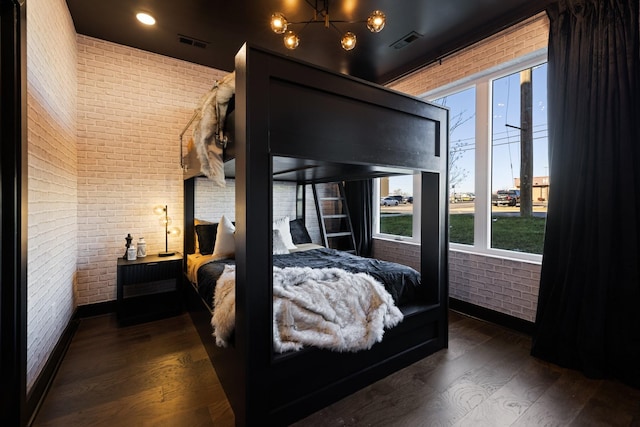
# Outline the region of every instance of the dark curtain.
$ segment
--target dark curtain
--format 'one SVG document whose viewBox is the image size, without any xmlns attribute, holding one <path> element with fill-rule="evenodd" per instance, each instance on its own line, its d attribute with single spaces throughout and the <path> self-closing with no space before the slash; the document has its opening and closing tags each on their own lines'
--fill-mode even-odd
<svg viewBox="0 0 640 427">
<path fill-rule="evenodd" d="M 549 7 L 550 26 L 548 80 L 550 180 L 551 184 L 536 323 L 532 351 L 533 355 L 560 365 L 581 370 L 589 377 L 615 377 L 631 385 L 640 386 L 640 89 L 639 13 L 638 0 L 562 0 Z"/>
<path fill-rule="evenodd" d="M 372 252 L 373 202 L 373 181 L 370 179 L 366 180 L 349 181 L 345 182 L 345 197 L 352 223 L 356 245 L 356 253 L 361 256 L 370 257 Z"/>
</svg>

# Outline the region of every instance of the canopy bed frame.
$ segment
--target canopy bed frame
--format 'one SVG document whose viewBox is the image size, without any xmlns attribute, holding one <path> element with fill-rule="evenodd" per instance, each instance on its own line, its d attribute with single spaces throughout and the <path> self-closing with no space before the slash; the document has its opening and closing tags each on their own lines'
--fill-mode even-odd
<svg viewBox="0 0 640 427">
<path fill-rule="evenodd" d="M 230 141 L 224 152 L 226 177 L 235 177 L 236 313 L 234 346 L 218 349 L 211 334 L 211 312 L 190 283 L 186 283 L 189 310 L 235 414 L 236 425 L 281 425 L 299 419 L 387 375 L 447 346 L 447 299 L 448 295 L 447 236 L 447 184 L 448 110 L 358 79 L 335 73 L 245 44 L 236 57 L 235 110 L 229 117 Z M 272 187 L 274 179 L 305 184 L 367 178 L 421 172 L 421 275 L 426 290 L 418 301 L 401 308 L 405 318 L 400 324 L 386 331 L 383 340 L 367 350 L 345 354 L 310 347 L 296 352 L 276 353 L 272 348 Z M 193 156 L 191 152 L 183 158 L 185 174 L 185 254 L 194 252 L 194 188 L 199 169 L 191 164 Z"/>
</svg>

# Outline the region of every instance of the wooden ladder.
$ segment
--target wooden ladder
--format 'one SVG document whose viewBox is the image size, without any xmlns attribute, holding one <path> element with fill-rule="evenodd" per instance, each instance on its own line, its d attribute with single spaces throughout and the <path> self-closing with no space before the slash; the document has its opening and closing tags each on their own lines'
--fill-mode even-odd
<svg viewBox="0 0 640 427">
<path fill-rule="evenodd" d="M 316 184 L 312 184 L 312 187 L 321 235 L 325 247 L 357 254 L 354 234 L 351 220 L 345 196 L 344 184 L 341 180 L 340 182 L 321 184 L 322 188 L 322 194 L 320 195 Z"/>
</svg>

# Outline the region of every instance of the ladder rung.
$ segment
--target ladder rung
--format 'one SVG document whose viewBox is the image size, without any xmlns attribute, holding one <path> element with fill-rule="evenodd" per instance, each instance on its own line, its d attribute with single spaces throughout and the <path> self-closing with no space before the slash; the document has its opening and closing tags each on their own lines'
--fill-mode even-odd
<svg viewBox="0 0 640 427">
<path fill-rule="evenodd" d="M 341 232 L 327 233 L 326 236 L 329 237 L 335 237 L 350 236 L 351 234 L 352 233 L 347 231 L 345 232 Z"/>
<path fill-rule="evenodd" d="M 356 254 L 355 243 L 350 217 L 344 191 L 344 186 L 342 182 L 338 182 L 331 190 L 339 195 L 328 196 L 331 192 L 323 193 L 329 197 L 320 197 L 316 189 L 316 184 L 311 185 L 313 190 L 316 209 L 318 217 L 321 235 L 326 247 L 337 249 L 354 254 Z M 344 231 L 327 232 L 327 224 L 329 219 L 339 219 L 345 222 L 346 226 L 336 228 Z M 349 238 L 350 243 L 345 246 L 343 238 Z M 327 202 L 339 202 L 332 205 L 329 204 L 323 205 L 322 201 Z M 327 216 L 322 212 L 328 211 Z M 334 247 L 337 245 L 341 247 Z"/>
</svg>

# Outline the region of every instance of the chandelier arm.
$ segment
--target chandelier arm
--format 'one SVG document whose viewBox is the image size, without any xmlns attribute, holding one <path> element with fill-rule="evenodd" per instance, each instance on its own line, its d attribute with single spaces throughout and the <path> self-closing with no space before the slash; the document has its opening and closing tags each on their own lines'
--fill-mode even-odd
<svg viewBox="0 0 640 427">
<path fill-rule="evenodd" d="M 329 21 L 331 27 L 337 32 L 339 36 L 342 36 L 342 32 L 341 31 L 334 23 L 335 22 L 340 22 L 338 21 Z"/>
<path fill-rule="evenodd" d="M 288 22 L 288 26 L 293 25 L 310 24 L 315 23 L 324 24 L 324 20 L 321 20 L 323 21 L 311 19 L 304 21 Z M 357 21 L 339 20 L 335 20 L 331 19 L 330 24 L 338 23 L 339 24 L 358 24 L 365 23 L 368 21 L 364 20 Z"/>
<path fill-rule="evenodd" d="M 367 19 L 354 21 L 352 20 L 331 20 L 329 14 L 329 0 L 304 0 L 313 10 L 313 15 L 312 19 L 306 21 L 288 22 L 288 26 L 305 24 L 299 31 L 299 34 L 303 32 L 309 24 L 323 24 L 327 28 L 332 27 L 342 38 L 342 33 L 336 24 L 360 24 L 364 23 L 370 31 L 376 33 L 380 31 L 384 28 L 385 14 L 377 10 L 375 10 Z M 355 45 L 355 35 L 352 33 L 353 43 L 350 44 L 352 47 L 348 48 L 342 47 L 346 50 L 351 50 Z M 370 20 L 374 19 L 374 17 L 382 21 L 375 24 L 370 24 Z M 279 34 L 281 33 L 274 29 L 274 32 Z M 349 34 L 350 32 L 345 33 Z"/>
<path fill-rule="evenodd" d="M 315 0 L 315 4 L 308 0 L 305 0 L 308 5 L 313 8 L 316 12 L 319 12 L 324 9 L 320 9 L 319 11 L 318 6 L 318 0 Z"/>
<path fill-rule="evenodd" d="M 307 27 L 310 23 L 317 22 L 315 21 L 306 21 L 304 22 L 300 22 L 305 25 L 299 30 L 299 34 L 302 34 L 303 32 Z"/>
</svg>

